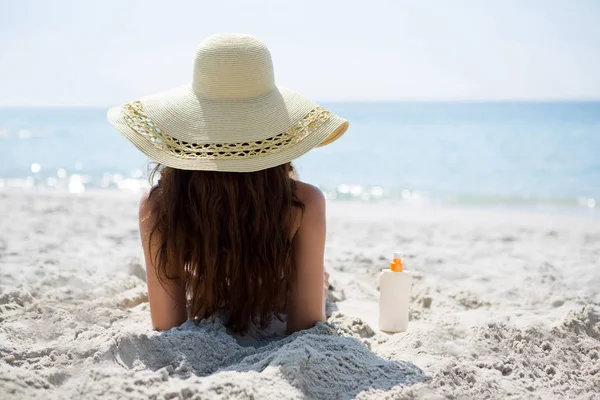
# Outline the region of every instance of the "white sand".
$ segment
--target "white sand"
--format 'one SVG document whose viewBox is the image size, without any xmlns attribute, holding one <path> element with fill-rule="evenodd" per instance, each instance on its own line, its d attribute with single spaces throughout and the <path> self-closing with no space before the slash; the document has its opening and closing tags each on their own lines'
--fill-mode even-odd
<svg viewBox="0 0 600 400">
<path fill-rule="evenodd" d="M 251 338 L 235 338 L 227 334 L 218 318 L 159 334 L 150 329 L 143 270 L 137 259 L 139 248 L 135 197 L 103 194 L 76 196 L 41 195 L 0 192 L 0 398 L 103 398 L 171 399 L 250 398 L 396 399 L 401 398 L 600 398 L 600 219 L 580 216 L 562 217 L 511 212 L 330 204 L 327 262 L 333 286 L 328 323 L 289 337 L 278 336 L 278 326 L 270 332 L 253 332 Z M 406 264 L 415 274 L 409 332 L 392 335 L 377 332 L 377 277 L 396 248 L 406 252 Z"/>
</svg>

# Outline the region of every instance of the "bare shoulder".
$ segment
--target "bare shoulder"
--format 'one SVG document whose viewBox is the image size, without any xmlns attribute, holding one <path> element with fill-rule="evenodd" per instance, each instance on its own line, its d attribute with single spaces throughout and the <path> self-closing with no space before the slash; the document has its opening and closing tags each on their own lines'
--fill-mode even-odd
<svg viewBox="0 0 600 400">
<path fill-rule="evenodd" d="M 295 227 L 295 232 L 300 231 L 298 230 L 307 231 L 325 224 L 326 214 L 326 201 L 324 193 L 318 187 L 302 182 L 297 181 L 297 185 L 296 194 L 298 198 L 304 205 L 304 211 L 298 210 Z"/>
<path fill-rule="evenodd" d="M 143 193 L 140 199 L 139 208 L 139 215 L 140 223 L 147 221 L 151 218 L 152 212 L 154 205 L 154 200 L 151 195 L 152 189 L 150 189 Z"/>
<path fill-rule="evenodd" d="M 326 202 L 324 193 L 317 187 L 307 183 L 297 181 L 297 188 L 296 193 L 300 201 L 306 206 L 306 211 L 311 210 L 320 210 L 324 211 Z"/>
</svg>

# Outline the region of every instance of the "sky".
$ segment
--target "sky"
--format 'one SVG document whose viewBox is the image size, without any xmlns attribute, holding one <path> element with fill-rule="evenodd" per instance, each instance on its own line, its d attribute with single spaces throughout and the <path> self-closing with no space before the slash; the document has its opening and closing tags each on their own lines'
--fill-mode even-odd
<svg viewBox="0 0 600 400">
<path fill-rule="evenodd" d="M 478 0 L 462 0 L 276 1 L 212 1 L 104 0 L 100 1 L 58 0 L 0 0 L 0 106 L 109 106 L 187 83 L 191 80 L 193 51 L 205 36 L 219 32 L 251 33 L 264 40 L 272 54 L 277 84 L 296 90 L 319 101 L 462 100 L 600 100 L 600 1 L 594 0 Z"/>
</svg>

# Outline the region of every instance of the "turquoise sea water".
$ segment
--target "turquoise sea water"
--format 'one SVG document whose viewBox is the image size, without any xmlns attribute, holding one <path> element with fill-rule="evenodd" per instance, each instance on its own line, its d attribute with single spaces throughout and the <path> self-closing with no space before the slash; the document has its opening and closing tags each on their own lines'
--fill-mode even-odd
<svg viewBox="0 0 600 400">
<path fill-rule="evenodd" d="M 331 199 L 349 199 L 367 201 L 389 198 L 402 201 L 515 206 L 550 206 L 594 209 L 600 207 L 600 102 L 578 103 L 324 103 L 325 107 L 351 121 L 351 127 L 347 134 L 333 145 L 312 151 L 297 161 L 296 165 L 302 179 L 321 186 Z M 0 109 L 0 188 L 14 187 L 78 192 L 96 189 L 139 190 L 143 185 L 147 159 L 106 123 L 104 109 L 50 109 Z"/>
</svg>

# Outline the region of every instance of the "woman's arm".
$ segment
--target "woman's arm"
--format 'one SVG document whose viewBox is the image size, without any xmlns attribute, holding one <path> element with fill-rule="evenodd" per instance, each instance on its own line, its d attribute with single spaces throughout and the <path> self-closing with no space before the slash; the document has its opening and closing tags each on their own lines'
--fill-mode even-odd
<svg viewBox="0 0 600 400">
<path fill-rule="evenodd" d="M 287 313 L 287 329 L 288 333 L 310 328 L 320 321 L 325 321 L 324 304 L 324 254 L 326 230 L 326 208 L 324 195 L 319 189 L 313 186 L 298 182 L 297 193 L 299 198 L 305 205 L 305 210 L 294 240 L 294 247 L 293 251 L 297 274 L 295 285 L 291 287 L 288 296 L 286 309 Z"/>
<path fill-rule="evenodd" d="M 153 328 L 157 330 L 167 330 L 180 325 L 187 320 L 185 289 L 184 283 L 180 280 L 165 280 L 162 284 L 158 278 L 155 265 L 155 261 L 160 243 L 160 232 L 156 232 L 152 237 L 152 243 L 150 243 L 150 234 L 155 221 L 152 211 L 152 200 L 148 193 L 141 197 L 139 216 L 140 231 L 145 258 L 149 301 L 152 323 Z"/>
</svg>

